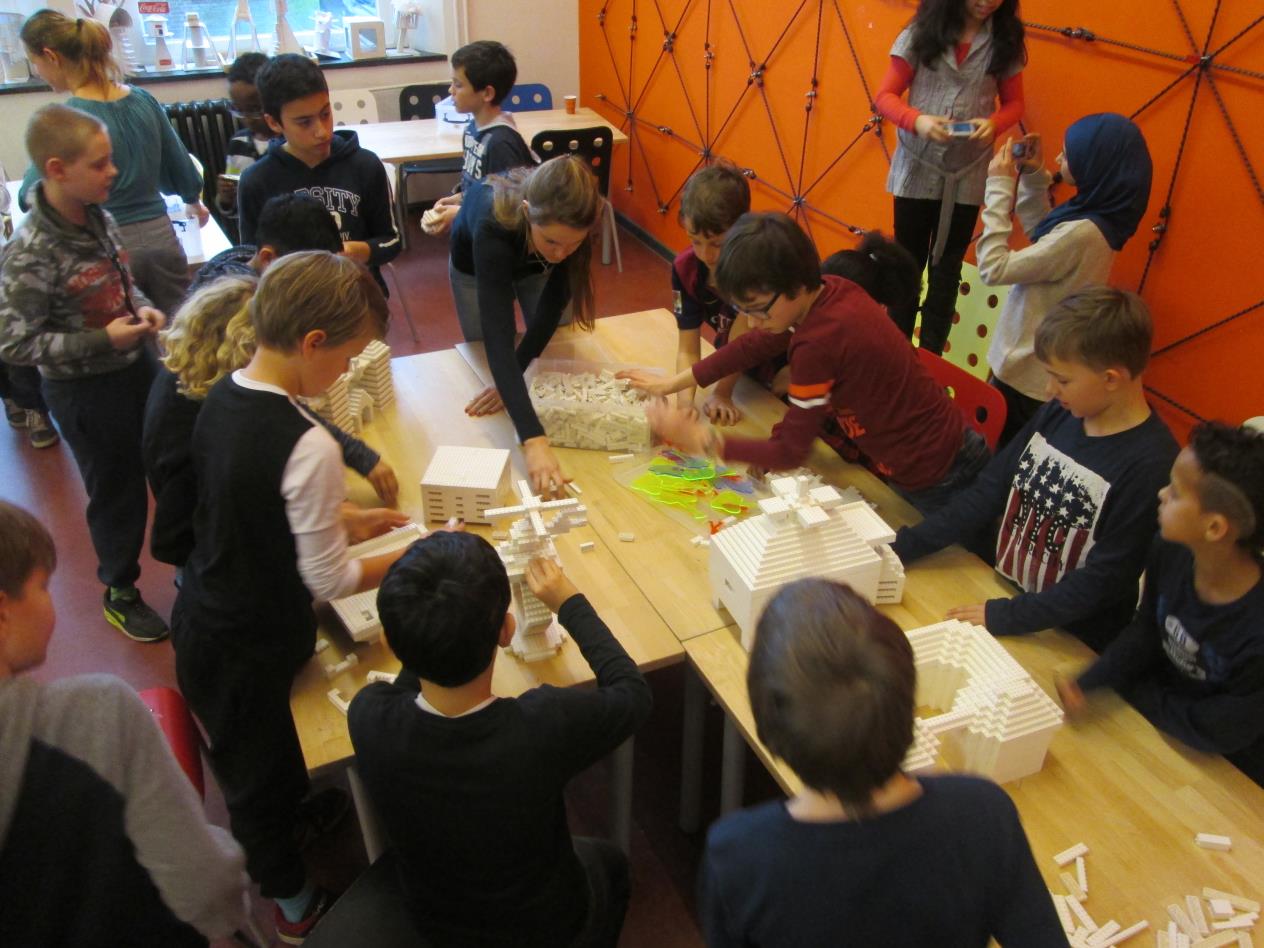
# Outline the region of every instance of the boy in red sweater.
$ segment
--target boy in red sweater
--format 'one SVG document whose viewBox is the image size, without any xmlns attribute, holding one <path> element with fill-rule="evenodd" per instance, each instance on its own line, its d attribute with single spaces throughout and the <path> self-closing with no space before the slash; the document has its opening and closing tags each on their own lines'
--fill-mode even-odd
<svg viewBox="0 0 1264 948">
<path fill-rule="evenodd" d="M 789 408 L 766 441 L 725 436 L 690 412 L 659 402 L 647 411 L 656 434 L 690 453 L 708 454 L 771 471 L 793 469 L 803 463 L 823 423 L 832 416 L 855 447 L 862 461 L 924 513 L 942 506 L 953 493 L 968 484 L 989 458 L 983 438 L 969 427 L 944 391 L 921 366 L 913 349 L 874 299 L 852 281 L 822 273 L 814 244 L 794 221 L 780 213 L 748 213 L 731 228 L 715 270 L 716 285 L 756 329 L 667 380 L 636 371 L 623 374 L 639 389 L 661 397 L 695 384 L 704 387 L 786 352 L 790 365 Z"/>
</svg>

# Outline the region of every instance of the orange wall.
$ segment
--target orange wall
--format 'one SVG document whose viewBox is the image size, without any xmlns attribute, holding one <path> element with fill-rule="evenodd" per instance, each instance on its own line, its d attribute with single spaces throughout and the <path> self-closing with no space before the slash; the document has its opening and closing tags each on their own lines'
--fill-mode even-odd
<svg viewBox="0 0 1264 948">
<path fill-rule="evenodd" d="M 891 231 L 891 202 L 883 187 L 895 130 L 863 131 L 870 117 L 869 94 L 885 71 L 890 43 L 917 6 L 911 0 L 580 0 L 581 99 L 627 130 L 632 142 L 616 154 L 611 193 L 618 210 L 672 248 L 686 244 L 676 220 L 680 187 L 702 160 L 703 145 L 753 171 L 754 206 L 796 213 L 824 255 L 855 242 L 846 225 Z M 1141 288 L 1156 317 L 1156 349 L 1253 305 L 1264 304 L 1264 36 L 1257 4 L 1191 0 L 1158 3 L 1154 0 L 1023 0 L 1026 23 L 1086 28 L 1105 40 L 1117 40 L 1184 57 L 1241 36 L 1212 62 L 1253 72 L 1253 76 L 1214 67 L 1205 73 L 1191 112 L 1197 69 L 1137 116 L 1155 159 L 1155 182 L 1147 219 L 1115 264 L 1114 282 L 1135 289 L 1140 286 L 1154 226 L 1171 187 L 1169 226 Z M 1029 29 L 1025 125 L 1055 144 L 1066 126 L 1081 115 L 1101 111 L 1135 112 L 1191 65 L 1100 41 L 1090 43 Z M 1231 323 L 1155 358 L 1147 379 L 1155 391 L 1206 417 L 1236 421 L 1264 413 L 1264 305 Z M 1182 434 L 1194 419 L 1158 400 L 1168 422 Z M 1217 91 L 1256 175 L 1250 176 L 1215 95 Z M 1173 175 L 1186 121 L 1192 115 L 1178 175 Z"/>
</svg>

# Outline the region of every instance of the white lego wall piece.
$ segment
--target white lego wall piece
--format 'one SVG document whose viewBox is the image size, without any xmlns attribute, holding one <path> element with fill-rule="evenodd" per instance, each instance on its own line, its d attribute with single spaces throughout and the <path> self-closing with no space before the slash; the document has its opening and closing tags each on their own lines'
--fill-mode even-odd
<svg viewBox="0 0 1264 948">
<path fill-rule="evenodd" d="M 491 523 L 485 512 L 500 506 L 509 495 L 510 487 L 509 451 L 504 449 L 450 446 L 440 446 L 436 450 L 421 480 L 421 489 L 425 518 L 429 522 L 444 521 L 454 517 L 473 523 Z"/>
<path fill-rule="evenodd" d="M 538 557 L 559 559 L 553 538 L 587 523 L 586 510 L 575 498 L 545 501 L 533 494 L 528 481 L 520 480 L 516 486 L 521 500 L 518 505 L 485 510 L 483 515 L 490 521 L 512 516 L 518 517 L 511 526 L 508 539 L 497 544 L 497 551 L 504 563 L 511 587 L 512 606 L 517 624 L 510 650 L 522 660 L 529 662 L 548 658 L 556 654 L 566 640 L 565 632 L 547 607 L 531 591 L 525 579 L 526 564 Z"/>
<path fill-rule="evenodd" d="M 374 641 L 383 633 L 376 605 L 377 587 L 331 601 L 330 605 L 354 641 L 359 642 Z M 416 523 L 410 523 L 385 534 L 352 546 L 347 551 L 349 558 L 379 555 L 406 548 L 427 534 Z"/>
<path fill-rule="evenodd" d="M 348 371 L 344 373 L 321 395 L 306 399 L 307 405 L 320 416 L 348 433 L 359 435 L 365 422 L 370 419 L 374 410 L 382 410 L 394 404 L 395 399 L 390 364 L 390 348 L 379 340 L 374 340 L 358 355 L 351 359 Z"/>
</svg>

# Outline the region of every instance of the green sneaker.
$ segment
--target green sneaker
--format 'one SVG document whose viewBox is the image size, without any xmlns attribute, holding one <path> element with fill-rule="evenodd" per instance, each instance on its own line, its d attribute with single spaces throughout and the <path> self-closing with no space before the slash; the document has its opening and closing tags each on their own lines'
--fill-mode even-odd
<svg viewBox="0 0 1264 948">
<path fill-rule="evenodd" d="M 169 636 L 169 629 L 163 618 L 144 602 L 138 591 L 133 588 L 128 591 L 107 589 L 104 595 L 104 614 L 107 621 L 130 639 L 144 643 L 158 642 Z"/>
</svg>

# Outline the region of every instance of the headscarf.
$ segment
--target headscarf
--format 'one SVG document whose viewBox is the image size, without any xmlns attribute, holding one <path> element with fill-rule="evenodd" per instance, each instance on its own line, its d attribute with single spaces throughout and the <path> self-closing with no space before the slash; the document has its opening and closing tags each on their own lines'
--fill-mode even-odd
<svg viewBox="0 0 1264 948">
<path fill-rule="evenodd" d="M 1115 113 L 1099 113 L 1081 118 L 1067 129 L 1064 141 L 1064 153 L 1077 189 L 1075 197 L 1051 209 L 1030 234 L 1033 243 L 1064 221 L 1090 219 L 1100 230 L 1110 246 L 1117 252 L 1135 232 L 1145 212 L 1149 200 L 1153 169 L 1150 155 L 1142 132 L 1130 119 Z"/>
</svg>

